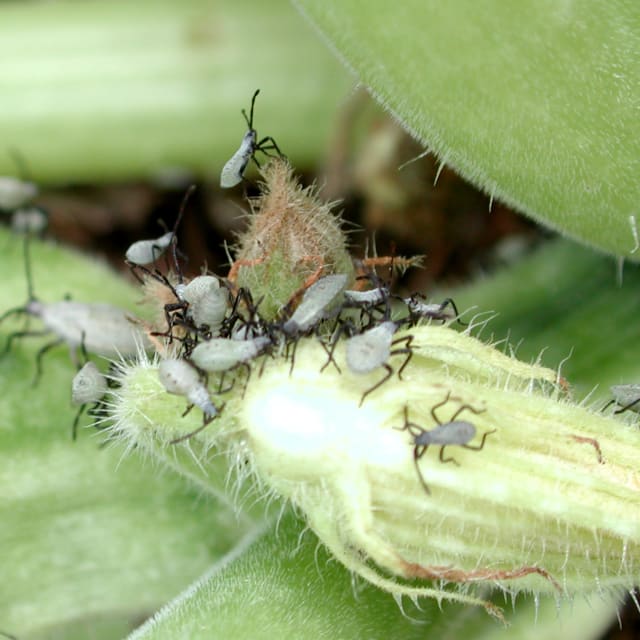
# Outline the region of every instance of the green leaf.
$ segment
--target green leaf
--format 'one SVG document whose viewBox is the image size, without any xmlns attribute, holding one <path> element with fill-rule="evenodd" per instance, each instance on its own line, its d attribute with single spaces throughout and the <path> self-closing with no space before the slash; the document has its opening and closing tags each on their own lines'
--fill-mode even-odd
<svg viewBox="0 0 640 640">
<path fill-rule="evenodd" d="M 106 182 L 139 177 L 159 177 L 180 168 L 217 176 L 224 163 L 238 147 L 247 127 L 239 110 L 248 108 L 252 93 L 259 87 L 255 125 L 260 135 L 273 135 L 282 149 L 294 162 L 314 162 L 325 145 L 336 103 L 349 90 L 350 77 L 321 45 L 310 38 L 305 23 L 285 0 L 235 2 L 231 0 L 143 0 L 133 3 L 123 0 L 82 3 L 66 0 L 54 3 L 0 3 L 0 57 L 3 61 L 2 80 L 3 107 L 0 116 L 0 174 L 19 171 L 8 150 L 18 151 L 37 182 Z"/>
<path fill-rule="evenodd" d="M 634 264 L 619 265 L 612 259 L 566 241 L 559 240 L 547 244 L 522 261 L 486 280 L 476 282 L 455 292 L 456 301 L 462 309 L 476 304 L 478 311 L 492 311 L 497 314 L 483 334 L 484 338 L 508 339 L 517 349 L 518 358 L 526 361 L 533 360 L 543 351 L 542 363 L 553 368 L 563 361 L 562 373 L 573 387 L 575 394 L 579 399 L 597 387 L 596 398 L 609 399 L 609 385 L 639 381 L 640 377 L 640 343 L 637 336 L 637 293 L 640 286 L 640 268 Z"/>
<path fill-rule="evenodd" d="M 400 4 L 374 0 L 294 0 L 371 93 L 438 157 L 484 191 L 553 228 L 609 252 L 630 256 L 637 245 L 630 216 L 638 218 L 640 147 L 640 5 L 624 1 L 579 0 L 561 3 L 550 0 L 522 0 L 516 3 L 470 0 L 444 2 L 437 0 L 409 0 Z"/>
<path fill-rule="evenodd" d="M 250 638 L 257 640 L 312 638 L 316 640 L 346 639 L 351 640 L 385 639 L 400 640 L 452 637 L 492 640 L 505 637 L 505 630 L 480 609 L 445 604 L 441 611 L 435 601 L 421 601 L 418 609 L 406 599 L 401 608 L 388 594 L 359 581 L 352 582 L 347 571 L 317 548 L 317 541 L 312 533 L 303 534 L 300 522 L 287 513 L 277 527 L 245 550 L 244 555 L 235 553 L 213 567 L 203 578 L 130 636 L 128 640 L 171 640 L 178 638 L 205 640 L 212 638 Z M 557 608 L 554 600 L 548 597 L 538 605 L 532 601 L 518 602 L 518 615 L 512 617 L 512 626 L 507 637 L 512 640 L 540 637 L 566 640 L 596 638 L 609 623 L 612 606 L 611 598 L 596 599 L 590 604 L 583 600 Z"/>
</svg>

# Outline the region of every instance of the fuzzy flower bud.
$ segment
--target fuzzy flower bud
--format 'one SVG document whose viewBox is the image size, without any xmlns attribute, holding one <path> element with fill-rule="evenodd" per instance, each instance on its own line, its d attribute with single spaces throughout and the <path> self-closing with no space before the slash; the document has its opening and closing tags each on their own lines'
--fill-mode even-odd
<svg viewBox="0 0 640 640">
<path fill-rule="evenodd" d="M 229 278 L 239 286 L 250 289 L 255 300 L 262 300 L 260 310 L 265 317 L 272 319 L 292 297 L 321 276 L 333 273 L 353 274 L 353 265 L 347 249 L 340 219 L 332 212 L 333 203 L 325 203 L 318 199 L 316 187 L 301 188 L 286 160 L 275 158 L 262 171 L 264 181 L 261 195 L 253 200 L 248 228 L 241 236 Z"/>
<path fill-rule="evenodd" d="M 407 354 L 392 355 L 388 362 L 394 373 L 360 405 L 363 394 L 386 375 L 383 367 L 363 376 L 348 370 L 343 340 L 334 353 L 335 363 L 323 368 L 328 355 L 315 338 L 299 341 L 292 373 L 290 360 L 267 358 L 261 376 L 256 362 L 242 399 L 242 389 L 233 391 L 221 416 L 182 446 L 203 453 L 216 444 L 253 472 L 264 490 L 288 499 L 305 517 L 322 542 L 349 570 L 397 596 L 427 596 L 485 606 L 491 614 L 501 617 L 500 609 L 474 594 L 473 585 L 497 586 L 510 593 L 529 592 L 562 596 L 586 592 L 629 589 L 637 582 L 640 533 L 640 437 L 636 429 L 571 402 L 559 385 L 556 372 L 534 364 L 525 364 L 464 333 L 429 325 L 412 328 L 412 356 L 399 380 L 397 373 Z M 194 422 L 179 418 L 179 407 L 167 418 L 167 395 L 161 396 L 151 380 L 151 367 L 125 370 L 115 409 L 116 429 L 145 444 L 148 451 L 164 457 L 170 440 L 193 429 Z"/>
</svg>

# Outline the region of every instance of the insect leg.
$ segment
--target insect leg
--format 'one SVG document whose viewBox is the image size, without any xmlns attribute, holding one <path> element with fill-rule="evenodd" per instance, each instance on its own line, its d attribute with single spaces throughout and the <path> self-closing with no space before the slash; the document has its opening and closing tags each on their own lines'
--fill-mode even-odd
<svg viewBox="0 0 640 640">
<path fill-rule="evenodd" d="M 456 320 L 460 325 L 464 326 L 468 326 L 468 323 L 464 322 L 459 319 L 459 312 L 455 303 L 452 298 L 447 298 L 440 304 L 439 312 L 443 312 L 446 306 L 450 306 L 453 310 L 456 316 Z"/>
<path fill-rule="evenodd" d="M 192 431 L 184 435 L 174 439 L 169 442 L 170 445 L 175 445 L 187 440 L 204 430 L 211 420 L 212 419 L 204 419 L 203 425 Z"/>
<path fill-rule="evenodd" d="M 185 417 L 188 415 L 195 405 L 193 403 L 189 403 L 183 413 L 182 412 L 181 417 Z"/>
<path fill-rule="evenodd" d="M 224 403 L 215 415 L 207 417 L 203 413 L 203 424 L 196 429 L 184 435 L 174 439 L 169 442 L 170 445 L 175 445 L 187 440 L 201 432 L 219 415 L 224 407 Z"/>
<path fill-rule="evenodd" d="M 260 89 L 257 89 L 254 93 L 252 97 L 250 111 L 250 115 L 248 118 L 246 112 L 243 108 L 241 112 L 245 119 L 248 127 L 250 130 L 253 129 L 253 125 L 254 107 L 257 96 L 260 92 Z"/>
<path fill-rule="evenodd" d="M 403 409 L 404 421 L 404 425 L 401 427 L 393 427 L 394 429 L 399 430 L 409 430 L 411 433 L 410 428 L 411 424 L 408 419 L 408 405 L 405 404 L 404 408 Z"/>
<path fill-rule="evenodd" d="M 446 458 L 444 457 L 444 453 L 445 447 L 448 445 L 444 445 L 440 447 L 439 458 L 442 463 L 446 463 L 451 462 L 455 464 L 456 466 L 460 466 L 458 462 L 451 456 L 450 456 Z"/>
<path fill-rule="evenodd" d="M 227 371 L 223 371 L 220 375 L 218 389 L 217 394 L 219 395 L 230 392 L 235 386 L 237 380 L 235 374 L 232 378 L 232 380 L 228 387 L 223 388 L 224 381 Z M 205 382 L 205 386 L 208 386 L 208 377 Z"/>
<path fill-rule="evenodd" d="M 393 427 L 394 429 L 403 431 L 407 430 L 415 439 L 426 431 L 417 424 L 409 421 L 408 416 L 408 405 L 405 405 L 403 413 L 404 415 L 404 425 L 401 427 Z M 423 445 L 417 445 L 420 446 L 425 446 Z"/>
<path fill-rule="evenodd" d="M 411 345 L 413 340 L 413 336 L 409 335 L 402 338 L 395 342 L 395 344 L 405 343 L 405 347 L 391 351 L 390 355 L 408 354 L 406 358 L 401 366 L 398 371 L 398 375 L 399 379 L 402 379 L 402 373 L 408 364 L 411 359 L 413 355 L 413 351 Z"/>
<path fill-rule="evenodd" d="M 72 441 L 75 441 L 77 438 L 77 430 L 80 419 L 87 405 L 83 403 L 80 407 L 76 415 L 72 424 Z"/>
<path fill-rule="evenodd" d="M 611 399 L 604 405 L 600 411 L 603 412 L 607 410 L 612 404 L 615 404 L 615 399 Z"/>
<path fill-rule="evenodd" d="M 319 340 L 320 343 L 328 357 L 327 361 L 325 363 L 320 370 L 321 374 L 327 366 L 331 363 L 333 364 L 339 374 L 341 374 L 341 370 L 339 366 L 335 360 L 333 356 L 337 342 L 334 341 L 333 340 L 329 346 L 324 340 L 320 339 Z"/>
<path fill-rule="evenodd" d="M 428 495 L 432 495 L 418 464 L 419 461 L 426 451 L 429 445 L 416 445 L 413 451 L 414 465 L 420 481 L 425 491 Z"/>
<path fill-rule="evenodd" d="M 462 447 L 471 450 L 479 451 L 483 449 L 487 436 L 492 434 L 496 432 L 496 429 L 492 429 L 492 430 L 485 432 L 482 437 L 481 441 L 479 445 L 461 444 Z"/>
<path fill-rule="evenodd" d="M 30 331 L 23 331 L 15 332 L 9 335 L 6 343 L 5 348 L 0 356 L 4 356 L 10 351 L 12 343 L 16 339 L 33 336 L 34 337 L 41 336 L 50 335 L 50 330 Z"/>
<path fill-rule="evenodd" d="M 252 369 L 251 365 L 247 362 L 241 362 L 238 366 L 246 367 L 246 371 L 247 373 L 242 392 L 241 398 L 244 398 L 250 379 L 252 371 Z"/>
<path fill-rule="evenodd" d="M 258 161 L 255 156 L 255 150 L 254 148 L 254 152 L 251 156 L 251 160 L 253 160 L 254 164 L 260 169 L 262 168 L 260 163 Z M 241 174 L 242 172 L 243 174 L 246 167 L 246 163 L 242 169 Z M 243 175 L 243 180 L 247 180 L 244 177 Z"/>
<path fill-rule="evenodd" d="M 261 139 L 256 145 L 255 150 L 260 151 L 266 155 L 273 157 L 287 158 L 283 153 L 282 153 L 274 139 L 270 135 Z M 272 150 L 274 150 L 277 152 L 278 156 L 274 156 L 265 152 Z M 266 145 L 267 141 L 271 144 Z"/>
<path fill-rule="evenodd" d="M 614 414 L 620 414 L 625 412 L 628 410 L 633 409 L 639 402 L 640 404 L 640 397 L 635 400 L 621 407 L 621 408 L 614 411 Z"/>
<path fill-rule="evenodd" d="M 451 418 L 449 422 L 454 422 L 459 415 L 465 410 L 468 410 L 477 415 L 487 410 L 485 409 L 477 409 L 468 404 L 461 404 L 459 408 Z"/>
<path fill-rule="evenodd" d="M 293 339 L 292 344 L 291 363 L 289 372 L 289 376 L 291 376 L 293 372 L 294 368 L 295 360 L 295 356 L 298 344 L 300 339 L 298 335 Z M 290 341 L 287 345 L 287 352 L 285 357 L 289 356 L 288 352 L 289 346 L 291 343 Z"/>
<path fill-rule="evenodd" d="M 387 372 L 385 376 L 378 382 L 370 388 L 364 392 L 359 403 L 359 407 L 362 406 L 367 395 L 368 395 L 374 391 L 387 381 L 393 374 L 393 370 L 389 364 L 383 363 L 381 366 L 385 368 Z"/>
<path fill-rule="evenodd" d="M 61 338 L 60 338 L 44 346 L 37 352 L 36 357 L 36 374 L 32 382 L 32 386 L 36 386 L 43 372 L 42 369 L 42 359 L 45 354 L 51 349 L 63 343 L 65 341 Z"/>
<path fill-rule="evenodd" d="M 333 354 L 341 336 L 344 335 L 351 337 L 357 332 L 352 320 L 340 318 L 340 312 L 337 313 L 335 324 L 332 331 L 331 344 L 330 350 L 328 352 L 326 345 L 322 344 L 330 357 L 320 370 L 321 373 L 332 361 L 340 374 L 341 370 L 333 358 Z"/>
<path fill-rule="evenodd" d="M 169 343 L 171 344 L 174 338 L 173 333 L 173 326 L 179 322 L 174 319 L 174 312 L 181 310 L 184 311 L 188 308 L 188 303 L 179 300 L 179 302 L 166 304 L 164 308 L 165 319 L 167 323 L 167 331 L 163 333 L 155 332 L 155 335 L 163 336 L 169 338 Z M 184 318 L 179 318 L 180 323 L 184 325 L 189 330 L 194 331 L 195 327 L 183 317 Z"/>
<path fill-rule="evenodd" d="M 7 311 L 4 314 L 0 315 L 0 324 L 7 318 L 13 315 L 28 315 L 25 307 L 17 307 L 19 308 L 14 308 Z"/>
<path fill-rule="evenodd" d="M 449 390 L 445 398 L 442 402 L 435 405 L 431 408 L 431 415 L 434 421 L 438 425 L 442 424 L 435 413 L 436 409 L 437 409 L 445 405 L 449 401 L 451 394 Z"/>
</svg>

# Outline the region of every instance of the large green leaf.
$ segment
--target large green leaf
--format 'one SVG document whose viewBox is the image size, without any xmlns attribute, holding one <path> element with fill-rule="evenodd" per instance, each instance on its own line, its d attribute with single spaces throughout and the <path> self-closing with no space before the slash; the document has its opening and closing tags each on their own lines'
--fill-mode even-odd
<svg viewBox="0 0 640 640">
<path fill-rule="evenodd" d="M 523 0 L 513 3 L 491 0 L 409 0 L 395 4 L 382 0 L 294 0 L 374 95 L 390 111 L 437 156 L 483 190 L 552 227 L 599 248 L 622 255 L 631 255 L 637 245 L 630 216 L 638 216 L 640 147 L 640 5 L 626 0 L 557 2 L 552 0 Z"/>
<path fill-rule="evenodd" d="M 324 146 L 336 104 L 349 88 L 350 78 L 322 45 L 310 39 L 305 23 L 284 0 L 234 2 L 230 0 L 143 0 L 133 3 L 122 0 L 82 3 L 64 0 L 55 3 L 19 2 L 0 3 L 0 57 L 3 62 L 0 77 L 3 105 L 0 115 L 0 174 L 19 170 L 8 150 L 19 151 L 37 182 L 101 182 L 171 174 L 178 167 L 214 175 L 237 148 L 247 127 L 239 110 L 248 108 L 252 93 L 260 87 L 255 126 L 261 135 L 274 135 L 284 152 L 296 162 L 314 162 Z M 294 54 L 304 48 L 305 56 Z"/>
</svg>

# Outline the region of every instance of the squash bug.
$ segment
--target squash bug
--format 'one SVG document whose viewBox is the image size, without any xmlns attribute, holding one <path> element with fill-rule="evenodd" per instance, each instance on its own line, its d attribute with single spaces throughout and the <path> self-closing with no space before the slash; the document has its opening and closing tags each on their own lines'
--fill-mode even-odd
<svg viewBox="0 0 640 640">
<path fill-rule="evenodd" d="M 445 446 L 455 445 L 477 451 L 483 449 L 487 436 L 495 432 L 495 429 L 485 432 L 479 445 L 473 445 L 467 444 L 476 436 L 476 428 L 471 422 L 456 419 L 463 411 L 468 410 L 475 414 L 481 414 L 484 410 L 476 409 L 468 404 L 461 404 L 449 422 L 441 422 L 437 416 L 436 410 L 445 405 L 451 398 L 450 390 L 444 400 L 432 407 L 431 415 L 437 426 L 431 430 L 427 430 L 415 423 L 410 422 L 408 418 L 408 406 L 404 406 L 404 426 L 396 429 L 409 431 L 413 439 L 413 454 L 414 464 L 420 481 L 427 494 L 430 494 L 430 490 L 420 470 L 418 463 L 430 445 L 440 445 L 439 460 L 443 463 L 451 462 L 458 466 L 460 464 L 452 457 L 444 457 Z"/>
<path fill-rule="evenodd" d="M 260 166 L 255 158 L 255 154 L 259 151 L 266 155 L 270 155 L 268 151 L 275 150 L 280 157 L 284 157 L 274 139 L 269 136 L 263 138 L 257 142 L 257 132 L 253 127 L 254 108 L 256 98 L 260 91 L 259 89 L 254 92 L 251 103 L 250 113 L 249 117 L 243 108 L 242 112 L 248 127 L 248 129 L 243 138 L 239 148 L 227 162 L 224 166 L 221 173 L 220 184 L 222 188 L 230 188 L 235 186 L 243 180 L 245 170 L 251 158 L 257 166 Z"/>
</svg>

